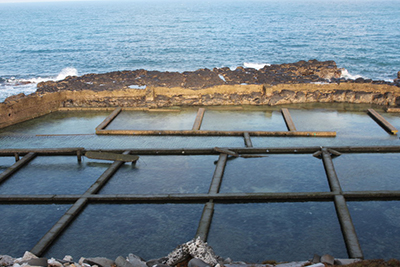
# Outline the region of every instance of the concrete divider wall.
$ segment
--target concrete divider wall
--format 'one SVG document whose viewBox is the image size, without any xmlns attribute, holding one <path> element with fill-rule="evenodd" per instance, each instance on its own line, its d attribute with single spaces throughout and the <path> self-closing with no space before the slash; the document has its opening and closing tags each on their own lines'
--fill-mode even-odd
<svg viewBox="0 0 400 267">
<path fill-rule="evenodd" d="M 59 92 L 51 93 L 52 94 L 38 95 L 34 94 L 4 102 L 0 104 L 0 110 L 1 114 L 0 121 L 0 128 L 24 121 L 47 114 L 54 111 L 58 110 L 61 101 L 63 101 L 63 94 Z"/>
<path fill-rule="evenodd" d="M 400 105 L 400 88 L 383 84 L 371 84 L 343 83 L 341 84 L 281 84 L 273 86 L 267 85 L 224 85 L 201 89 L 154 87 L 149 86 L 145 89 L 134 89 L 94 91 L 89 90 L 73 91 L 69 90 L 42 94 L 37 93 L 26 96 L 10 97 L 0 104 L 0 128 L 50 113 L 56 111 L 61 107 L 141 107 L 154 108 L 174 106 L 186 106 L 195 105 L 202 106 L 225 105 L 274 105 L 296 103 L 320 102 L 327 103 L 332 102 L 367 103 L 393 107 Z"/>
</svg>

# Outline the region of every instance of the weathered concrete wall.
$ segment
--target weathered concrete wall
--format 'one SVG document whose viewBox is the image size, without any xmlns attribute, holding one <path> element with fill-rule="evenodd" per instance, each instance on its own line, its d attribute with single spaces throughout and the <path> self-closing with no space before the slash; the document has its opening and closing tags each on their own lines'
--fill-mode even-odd
<svg viewBox="0 0 400 267">
<path fill-rule="evenodd" d="M 0 128 L 1 128 L 20 122 L 44 115 L 57 110 L 59 107 L 62 100 L 62 93 L 57 92 L 52 94 L 38 95 L 35 94 L 23 97 L 0 103 L 0 112 L 1 116 L 0 121 Z"/>
<path fill-rule="evenodd" d="M 144 89 L 128 89 L 108 91 L 94 91 L 88 90 L 72 91 L 68 90 L 51 93 L 35 94 L 9 98 L 4 103 L 0 103 L 0 111 L 2 115 L 0 121 L 0 128 L 37 117 L 55 111 L 61 107 L 145 107 L 149 108 L 192 105 L 204 106 L 219 105 L 275 105 L 295 103 L 321 102 L 325 103 L 334 102 L 367 103 L 394 107 L 400 105 L 400 88 L 395 86 L 364 83 L 318 84 L 308 84 L 281 84 L 273 86 L 267 85 L 222 85 L 201 89 L 157 87 L 148 87 Z"/>
</svg>

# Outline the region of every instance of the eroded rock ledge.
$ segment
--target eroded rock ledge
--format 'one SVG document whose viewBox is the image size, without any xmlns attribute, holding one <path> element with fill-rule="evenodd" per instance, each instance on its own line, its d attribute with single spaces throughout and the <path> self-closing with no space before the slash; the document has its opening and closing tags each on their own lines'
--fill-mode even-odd
<svg viewBox="0 0 400 267">
<path fill-rule="evenodd" d="M 400 77 L 393 82 L 365 80 L 361 78 L 356 80 L 347 80 L 341 77 L 342 69 L 338 68 L 334 61 L 322 62 L 315 60 L 286 64 L 266 66 L 260 70 L 238 67 L 235 71 L 228 68 L 214 69 L 202 69 L 192 72 L 164 72 L 140 70 L 132 71 L 114 72 L 103 74 L 89 74 L 79 77 L 68 77 L 64 80 L 56 82 L 51 81 L 38 84 L 38 88 L 36 93 L 26 96 L 22 94 L 8 98 L 0 106 L 1 115 L 0 122 L 0 128 L 52 112 L 61 107 L 137 107 L 152 108 L 195 105 L 201 106 L 220 105 L 274 105 L 295 103 L 326 102 L 366 103 L 387 106 L 400 106 Z"/>
<path fill-rule="evenodd" d="M 300 61 L 295 63 L 266 66 L 259 70 L 248 68 L 239 67 L 234 70 L 227 68 L 202 69 L 192 72 L 165 72 L 141 70 L 129 71 L 120 71 L 102 74 L 89 74 L 78 77 L 67 77 L 64 81 L 55 82 L 51 81 L 38 84 L 38 92 L 42 93 L 47 92 L 55 92 L 63 90 L 91 90 L 95 91 L 128 89 L 133 88 L 156 87 L 201 89 L 224 85 L 255 84 L 270 84 L 268 85 L 320 82 L 327 82 L 333 79 L 340 79 L 342 72 L 336 65 L 334 61 L 321 62 L 316 60 Z"/>
<path fill-rule="evenodd" d="M 67 77 L 65 80 L 56 82 L 51 81 L 39 83 L 37 92 L 41 93 L 68 90 L 78 91 L 83 90 L 103 91 L 108 90 L 140 89 L 150 87 L 180 88 L 191 89 L 201 89 L 225 85 L 263 84 L 267 85 L 317 83 L 359 83 L 382 84 L 392 84 L 387 82 L 367 80 L 360 78 L 356 80 L 347 80 L 341 77 L 343 69 L 337 67 L 335 61 L 328 61 L 322 62 L 315 60 L 301 61 L 295 63 L 266 66 L 259 70 L 248 68 L 239 67 L 234 70 L 227 68 L 202 69 L 192 72 L 165 72 L 141 70 L 129 71 L 121 71 L 102 74 L 89 74 L 78 77 Z"/>
</svg>

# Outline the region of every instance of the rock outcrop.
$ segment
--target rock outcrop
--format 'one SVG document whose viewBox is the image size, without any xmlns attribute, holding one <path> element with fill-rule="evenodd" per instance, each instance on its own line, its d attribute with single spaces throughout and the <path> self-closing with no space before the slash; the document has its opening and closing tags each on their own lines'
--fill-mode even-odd
<svg viewBox="0 0 400 267">
<path fill-rule="evenodd" d="M 307 83 L 328 82 L 332 79 L 338 80 L 341 76 L 342 70 L 336 66 L 335 61 L 328 61 L 322 62 L 314 60 L 286 64 L 265 66 L 259 70 L 248 68 L 239 67 L 234 70 L 228 68 L 200 69 L 196 71 L 179 73 L 177 72 L 165 72 L 141 70 L 129 71 L 120 71 L 101 74 L 89 74 L 78 77 L 68 77 L 64 80 L 56 82 L 52 81 L 44 82 L 38 84 L 38 93 L 52 92 L 56 92 L 64 90 L 71 90 L 75 91 L 84 90 L 91 90 L 95 91 L 131 89 L 151 87 L 161 87 L 172 88 L 177 87 L 195 89 L 201 89 L 224 85 L 255 84 L 266 84 L 270 85 L 283 84 L 294 84 Z"/>
<path fill-rule="evenodd" d="M 374 81 L 361 78 L 354 80 L 347 80 L 341 77 L 342 69 L 338 68 L 333 60 L 322 62 L 315 60 L 286 64 L 266 66 L 259 70 L 239 67 L 234 70 L 228 68 L 212 69 L 202 69 L 192 72 L 163 72 L 142 70 L 115 72 L 100 74 L 89 74 L 78 77 L 70 77 L 58 82 L 51 81 L 39 83 L 37 92 L 26 96 L 21 94 L 7 98 L 0 106 L 0 112 L 5 115 L 0 117 L 0 128 L 37 117 L 57 110 L 61 107 L 125 107 L 156 108 L 180 106 L 251 105 L 273 105 L 318 102 L 324 103 L 331 102 L 364 103 L 395 107 L 400 105 L 400 78 L 395 79 L 394 82 Z"/>
<path fill-rule="evenodd" d="M 89 90 L 94 91 L 107 91 L 137 89 L 145 89 L 149 87 L 176 88 L 192 89 L 196 90 L 225 85 L 265 85 L 270 86 L 282 84 L 336 83 L 354 83 L 400 85 L 399 79 L 396 79 L 393 83 L 384 81 L 375 81 L 368 79 L 358 78 L 354 80 L 341 78 L 343 69 L 337 67 L 335 61 L 325 61 L 309 60 L 277 65 L 267 65 L 258 70 L 251 68 L 238 67 L 234 70 L 227 68 L 201 69 L 191 72 L 165 72 L 141 70 L 129 71 L 119 71 L 101 74 L 88 74 L 80 77 L 70 76 L 61 81 L 50 81 L 39 83 L 37 93 L 57 92 L 66 90 L 75 91 Z"/>
</svg>

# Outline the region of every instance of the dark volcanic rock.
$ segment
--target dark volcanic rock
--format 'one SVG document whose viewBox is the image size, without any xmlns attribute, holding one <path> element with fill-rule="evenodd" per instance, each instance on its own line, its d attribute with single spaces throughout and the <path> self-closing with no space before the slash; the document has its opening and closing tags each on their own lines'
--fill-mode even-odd
<svg viewBox="0 0 400 267">
<path fill-rule="evenodd" d="M 373 81 L 369 79 L 359 78 L 355 80 L 341 78 L 342 69 L 337 67 L 335 61 L 326 61 L 322 62 L 314 59 L 307 61 L 300 61 L 293 63 L 267 65 L 258 70 L 251 68 L 238 67 L 234 70 L 227 68 L 201 69 L 191 72 L 171 72 L 149 71 L 141 69 L 132 71 L 119 71 L 101 74 L 87 74 L 80 77 L 71 76 L 61 81 L 51 81 L 39 83 L 37 87 L 38 93 L 55 92 L 66 90 L 74 91 L 89 90 L 94 91 L 144 89 L 148 86 L 153 87 L 201 89 L 222 85 L 261 84 L 267 85 L 290 84 L 317 83 L 352 83 L 387 84 L 400 86 L 400 72 L 397 74 L 398 78 L 392 83 L 384 81 Z"/>
<path fill-rule="evenodd" d="M 332 79 L 338 79 L 341 75 L 341 69 L 337 68 L 336 63 L 332 61 L 321 62 L 316 60 L 300 61 L 295 63 L 266 66 L 259 70 L 251 68 L 238 67 L 234 70 L 227 68 L 202 69 L 192 72 L 170 72 L 148 71 L 143 69 L 131 71 L 119 71 L 101 74 L 87 74 L 80 77 L 71 76 L 61 81 L 51 81 L 39 83 L 37 91 L 40 93 L 49 92 L 55 92 L 65 90 L 77 91 L 84 90 L 102 91 L 107 90 L 132 89 L 149 86 L 156 87 L 166 87 L 170 88 L 177 87 L 195 89 L 201 89 L 225 84 L 229 85 L 242 84 L 268 84 L 272 85 L 281 84 L 323 82 L 328 82 Z"/>
</svg>

